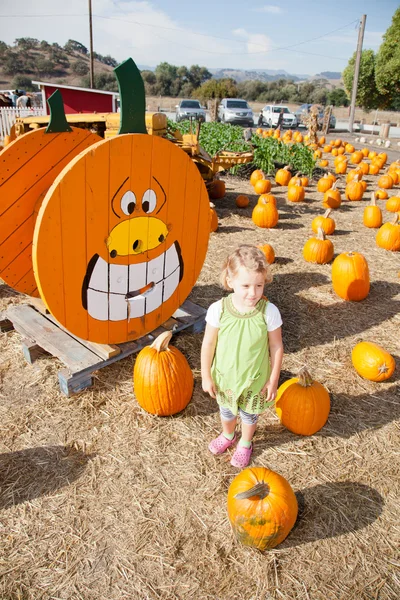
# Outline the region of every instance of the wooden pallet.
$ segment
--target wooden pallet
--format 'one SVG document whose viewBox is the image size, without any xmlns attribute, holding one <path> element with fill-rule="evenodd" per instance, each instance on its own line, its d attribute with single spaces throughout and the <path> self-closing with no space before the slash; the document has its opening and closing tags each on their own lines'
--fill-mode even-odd
<svg viewBox="0 0 400 600">
<path fill-rule="evenodd" d="M 0 318 L 0 331 L 7 331 L 13 328 L 23 336 L 22 343 L 22 349 L 27 362 L 32 363 L 41 354 L 48 353 L 60 359 L 66 367 L 58 372 L 59 383 L 61 390 L 65 395 L 69 396 L 91 386 L 93 382 L 92 377 L 93 372 L 111 364 L 141 350 L 145 346 L 150 344 L 161 333 L 167 330 L 177 332 L 185 329 L 192 332 L 199 332 L 204 329 L 206 309 L 186 300 L 173 316 L 151 333 L 134 341 L 115 345 L 102 345 L 83 340 L 73 335 L 60 325 L 48 312 L 41 301 L 34 299 L 34 306 L 24 304 L 10 306 Z"/>
</svg>

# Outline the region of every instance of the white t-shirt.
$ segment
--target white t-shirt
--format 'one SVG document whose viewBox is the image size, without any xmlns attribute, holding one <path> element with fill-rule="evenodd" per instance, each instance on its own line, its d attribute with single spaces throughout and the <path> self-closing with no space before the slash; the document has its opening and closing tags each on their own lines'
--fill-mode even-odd
<svg viewBox="0 0 400 600">
<path fill-rule="evenodd" d="M 264 317 L 268 331 L 273 331 L 277 329 L 282 326 L 282 321 L 279 309 L 275 305 L 268 301 Z M 211 304 L 207 311 L 206 318 L 206 322 L 212 326 L 212 327 L 219 328 L 220 317 L 222 310 L 222 299 L 218 301 Z"/>
</svg>

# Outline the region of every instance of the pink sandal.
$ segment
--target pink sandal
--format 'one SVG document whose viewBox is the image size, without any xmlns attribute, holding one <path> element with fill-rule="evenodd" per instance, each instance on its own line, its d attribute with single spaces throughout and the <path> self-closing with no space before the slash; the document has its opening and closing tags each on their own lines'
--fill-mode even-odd
<svg viewBox="0 0 400 600">
<path fill-rule="evenodd" d="M 223 453 L 231 446 L 236 442 L 236 436 L 235 434 L 232 440 L 227 439 L 222 432 L 218 437 L 211 441 L 208 447 L 211 453 L 218 455 Z"/>
<path fill-rule="evenodd" d="M 253 445 L 249 448 L 238 445 L 238 446 L 230 462 L 231 465 L 238 468 L 244 468 L 248 466 L 252 453 L 253 449 Z"/>
</svg>

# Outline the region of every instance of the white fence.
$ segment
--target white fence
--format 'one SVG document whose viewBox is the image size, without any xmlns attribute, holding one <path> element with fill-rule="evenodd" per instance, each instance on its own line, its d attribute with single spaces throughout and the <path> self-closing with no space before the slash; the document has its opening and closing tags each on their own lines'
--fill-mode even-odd
<svg viewBox="0 0 400 600">
<path fill-rule="evenodd" d="M 11 127 L 15 122 L 17 117 L 41 116 L 47 114 L 43 108 L 16 108 L 2 107 L 0 110 L 0 144 L 5 136 L 10 134 Z"/>
</svg>

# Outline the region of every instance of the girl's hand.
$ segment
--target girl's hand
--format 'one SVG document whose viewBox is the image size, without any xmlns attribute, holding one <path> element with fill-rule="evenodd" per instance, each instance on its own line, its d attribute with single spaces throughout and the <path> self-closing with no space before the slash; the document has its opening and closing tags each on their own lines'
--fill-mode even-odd
<svg viewBox="0 0 400 600">
<path fill-rule="evenodd" d="M 264 386 L 261 391 L 261 394 L 266 396 L 266 401 L 270 401 L 275 400 L 277 393 L 277 384 L 272 382 L 271 380 L 268 380 Z"/>
<path fill-rule="evenodd" d="M 210 378 L 203 378 L 202 381 L 202 388 L 204 392 L 208 393 L 211 397 L 215 399 L 216 397 L 216 389 L 213 380 Z"/>
</svg>

